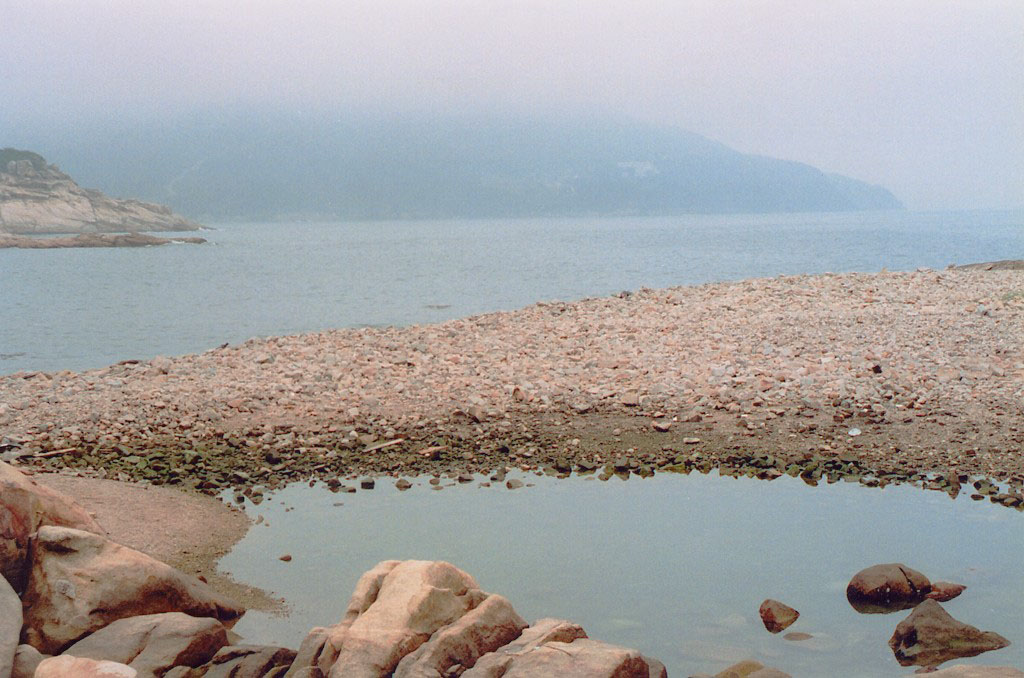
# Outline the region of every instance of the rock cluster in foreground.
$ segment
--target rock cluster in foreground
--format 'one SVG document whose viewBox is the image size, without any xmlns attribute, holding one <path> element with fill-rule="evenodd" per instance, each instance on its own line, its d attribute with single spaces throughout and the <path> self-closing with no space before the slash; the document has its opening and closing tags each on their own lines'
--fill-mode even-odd
<svg viewBox="0 0 1024 678">
<path fill-rule="evenodd" d="M 424 561 L 384 561 L 361 577 L 341 621 L 333 626 L 313 629 L 298 650 L 241 644 L 229 626 L 245 611 L 201 582 L 142 553 L 110 541 L 91 517 L 67 498 L 39 486 L 13 468 L 0 462 L 0 647 L 0 678 L 151 678 L 247 677 L 414 678 L 512 678 L 528 676 L 557 676 L 599 678 L 666 678 L 664 665 L 637 652 L 590 639 L 579 625 L 548 618 L 528 625 L 503 596 L 483 592 L 471 576 L 447 563 Z"/>
<path fill-rule="evenodd" d="M 200 225 L 173 212 L 166 206 L 138 201 L 111 198 L 98 191 L 81 188 L 66 174 L 37 154 L 30 152 L 6 148 L 0 150 L 0 231 L 15 234 L 158 231 L 186 231 L 199 229 Z"/>
</svg>

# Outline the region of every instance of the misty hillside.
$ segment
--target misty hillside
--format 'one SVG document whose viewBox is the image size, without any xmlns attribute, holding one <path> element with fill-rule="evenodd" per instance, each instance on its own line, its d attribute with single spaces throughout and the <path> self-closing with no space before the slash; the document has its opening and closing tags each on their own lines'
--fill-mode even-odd
<svg viewBox="0 0 1024 678">
<path fill-rule="evenodd" d="M 78 130 L 75 138 L 39 140 L 34 146 L 86 185 L 97 186 L 108 193 L 164 203 L 191 217 L 205 219 L 476 217 L 865 210 L 899 208 L 902 204 L 886 189 L 824 172 L 805 164 L 743 154 L 698 135 L 672 129 L 633 124 L 413 117 L 316 119 L 296 115 L 204 120 L 113 129 Z"/>
</svg>

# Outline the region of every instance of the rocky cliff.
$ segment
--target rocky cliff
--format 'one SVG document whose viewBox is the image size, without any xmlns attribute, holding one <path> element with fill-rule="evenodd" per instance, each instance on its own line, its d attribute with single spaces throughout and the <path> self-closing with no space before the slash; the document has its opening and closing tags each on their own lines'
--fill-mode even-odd
<svg viewBox="0 0 1024 678">
<path fill-rule="evenodd" d="M 0 150 L 0 232 L 19 234 L 52 233 L 75 233 L 198 230 L 200 225 L 173 212 L 166 206 L 138 201 L 111 198 L 96 190 L 84 189 L 68 176 L 36 153 L 5 148 Z"/>
</svg>

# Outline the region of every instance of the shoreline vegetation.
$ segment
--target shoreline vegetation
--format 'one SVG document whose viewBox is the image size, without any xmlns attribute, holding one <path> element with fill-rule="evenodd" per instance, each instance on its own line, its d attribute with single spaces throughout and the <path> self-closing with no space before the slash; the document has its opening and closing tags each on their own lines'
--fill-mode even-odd
<svg viewBox="0 0 1024 678">
<path fill-rule="evenodd" d="M 252 498 L 289 482 L 320 477 L 336 490 L 350 490 L 360 476 L 495 473 L 514 468 L 560 475 L 572 472 L 645 476 L 663 470 L 711 470 L 770 479 L 787 472 L 813 482 L 843 478 L 874 486 L 906 481 L 954 494 L 963 488 L 1020 510 L 1024 501 L 1024 274 L 1019 265 L 1003 263 L 956 269 L 792 276 L 628 293 L 570 303 L 546 303 L 432 325 L 340 330 L 248 341 L 198 354 L 123 363 L 88 372 L 18 373 L 0 376 L 0 455 L 42 472 L 67 468 L 85 474 L 219 493 L 229 487 Z"/>
</svg>

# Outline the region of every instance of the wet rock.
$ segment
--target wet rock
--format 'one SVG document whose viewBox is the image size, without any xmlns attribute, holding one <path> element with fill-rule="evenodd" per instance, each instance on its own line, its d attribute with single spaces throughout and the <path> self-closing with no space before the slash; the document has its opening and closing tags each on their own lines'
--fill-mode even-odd
<svg viewBox="0 0 1024 678">
<path fill-rule="evenodd" d="M 38 666 L 49 655 L 44 655 L 30 645 L 26 644 L 22 644 L 17 647 L 11 670 L 11 678 L 31 678 L 34 676 Z"/>
<path fill-rule="evenodd" d="M 888 613 L 913 607 L 922 601 L 931 590 L 931 583 L 925 575 L 902 564 L 895 563 L 875 565 L 856 573 L 849 583 L 847 589 L 847 600 L 859 613 Z"/>
<path fill-rule="evenodd" d="M 100 534 L 104 531 L 87 512 L 69 498 L 55 491 L 37 484 L 30 478 L 8 464 L 0 461 L 0 575 L 7 579 L 16 591 L 23 591 L 29 570 L 28 553 L 30 536 L 40 527 L 46 525 L 67 526 Z"/>
<path fill-rule="evenodd" d="M 22 624 L 22 605 L 20 599 L 5 578 L 0 577 L 0 678 L 10 678 L 11 671 L 19 641 Z"/>
<path fill-rule="evenodd" d="M 525 485 L 520 479 L 513 478 L 506 481 L 506 485 L 507 489 L 512 490 L 521 488 Z"/>
<path fill-rule="evenodd" d="M 760 605 L 759 612 L 762 621 L 766 629 L 770 632 L 774 634 L 781 632 L 793 624 L 799 616 L 798 611 L 776 600 L 771 599 L 767 599 Z"/>
<path fill-rule="evenodd" d="M 136 678 L 138 674 L 136 670 L 124 664 L 108 661 L 101 661 L 85 658 L 78 658 L 71 656 L 64 655 L 45 659 L 37 666 L 34 678 Z"/>
<path fill-rule="evenodd" d="M 789 641 L 798 642 L 802 641 L 809 640 L 814 637 L 810 634 L 801 632 L 791 632 L 784 635 L 783 638 Z"/>
<path fill-rule="evenodd" d="M 966 589 L 966 586 L 948 582 L 934 582 L 931 587 L 931 591 L 927 594 L 926 598 L 941 602 L 945 602 L 957 597 Z"/>
<path fill-rule="evenodd" d="M 994 632 L 985 632 L 955 619 L 945 611 L 939 603 L 933 600 L 926 600 L 915 608 L 907 618 L 900 622 L 888 643 L 901 666 L 915 666 L 931 667 L 952 659 L 968 657 L 1009 646 L 1008 640 Z"/>
<path fill-rule="evenodd" d="M 365 478 L 360 481 L 360 485 L 361 489 L 367 490 L 374 489 L 375 485 L 375 481 L 371 478 Z"/>
<path fill-rule="evenodd" d="M 404 478 L 400 478 L 395 484 L 396 488 L 403 491 L 411 488 L 413 484 Z"/>
<path fill-rule="evenodd" d="M 238 645 L 220 648 L 210 661 L 203 668 L 205 678 L 261 678 L 265 676 L 283 675 L 296 658 L 296 651 L 282 647 Z"/>
<path fill-rule="evenodd" d="M 764 665 L 759 662 L 752 660 L 745 660 L 733 665 L 716 674 L 713 678 L 791 678 L 789 675 L 776 669 Z"/>
<path fill-rule="evenodd" d="M 174 666 L 199 666 L 210 660 L 228 642 L 226 629 L 218 620 L 207 617 L 194 617 L 177 612 L 132 617 L 118 620 L 84 638 L 65 650 L 64 655 L 117 662 L 131 666 L 143 678 L 162 675 Z"/>
<path fill-rule="evenodd" d="M 39 529 L 33 544 L 32 565 L 28 585 L 23 598 L 25 613 L 24 640 L 45 652 L 57 652 L 95 631 L 119 619 L 165 612 L 183 612 L 192 616 L 212 617 L 223 621 L 238 618 L 245 610 L 212 590 L 204 583 L 142 553 L 114 543 L 98 535 L 68 528 L 47 526 Z"/>
</svg>

